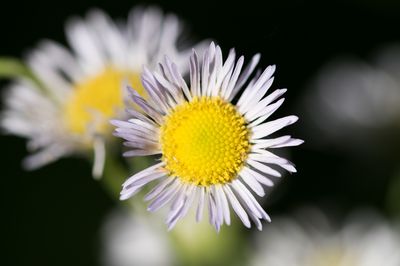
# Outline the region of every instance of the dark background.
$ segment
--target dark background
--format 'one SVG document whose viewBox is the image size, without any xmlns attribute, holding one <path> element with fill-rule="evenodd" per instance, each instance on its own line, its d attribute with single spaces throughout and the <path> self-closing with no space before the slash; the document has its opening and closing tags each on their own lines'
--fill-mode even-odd
<svg viewBox="0 0 400 266">
<path fill-rule="evenodd" d="M 211 37 L 221 45 L 225 53 L 232 47 L 249 58 L 253 53 L 262 52 L 261 65 L 277 64 L 275 86 L 289 88 L 286 102 L 280 114 L 294 113 L 300 116 L 300 121 L 285 131 L 306 140 L 305 145 L 290 150 L 292 159 L 296 163 L 299 173 L 285 178 L 281 185 L 273 192 L 266 206 L 272 217 L 301 205 L 312 203 L 344 212 L 363 206 L 373 206 L 385 215 L 389 215 L 385 206 L 385 197 L 390 178 L 397 169 L 396 152 L 398 144 L 394 143 L 385 153 L 356 156 L 335 148 L 317 149 L 310 144 L 314 141 L 302 127 L 302 112 L 297 105 L 307 84 L 324 62 L 342 54 L 351 54 L 365 59 L 381 45 L 400 42 L 400 6 L 393 1 L 361 1 L 343 3 L 328 1 L 319 4 L 305 1 L 265 1 L 258 3 L 231 1 L 224 5 L 215 1 L 167 1 L 158 3 L 164 10 L 175 13 L 187 21 L 193 34 L 199 39 Z M 0 136 L 1 154 L 1 225 L 0 238 L 2 243 L 0 265 L 97 265 L 99 242 L 98 232 L 102 218 L 115 203 L 108 196 L 99 183 L 90 178 L 90 164 L 75 158 L 64 159 L 33 172 L 21 171 L 20 162 L 26 153 L 24 140 L 11 136 Z M 100 7 L 113 17 L 125 18 L 132 5 L 149 3 L 130 1 L 8 1 L 2 3 L 0 14 L 1 37 L 0 55 L 20 57 L 42 38 L 49 38 L 65 44 L 63 26 L 66 19 L 72 15 L 82 16 L 92 7 Z M 8 82 L 1 81 L 2 88 Z"/>
</svg>

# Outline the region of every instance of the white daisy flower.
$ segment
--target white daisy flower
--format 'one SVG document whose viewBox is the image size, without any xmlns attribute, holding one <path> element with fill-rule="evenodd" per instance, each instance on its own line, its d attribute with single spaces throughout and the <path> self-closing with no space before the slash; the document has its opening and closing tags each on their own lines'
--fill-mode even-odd
<svg viewBox="0 0 400 266">
<path fill-rule="evenodd" d="M 345 222 L 341 227 L 332 226 L 331 221 L 324 216 L 307 213 L 303 219 L 297 221 L 292 218 L 283 218 L 266 229 L 263 233 L 256 236 L 256 243 L 253 254 L 251 254 L 252 261 L 249 265 L 256 266 L 260 266 L 264 265 L 273 266 L 378 266 L 382 265 L 389 266 L 396 266 L 400 265 L 400 235 L 397 229 L 375 215 L 367 214 L 359 214 Z"/>
<path fill-rule="evenodd" d="M 252 227 L 249 218 L 254 221 L 258 229 L 263 229 L 260 220 L 271 220 L 267 214 L 256 200 L 251 191 L 262 197 L 265 193 L 262 185 L 273 186 L 270 176 L 281 177 L 280 173 L 270 165 L 278 166 L 290 172 L 297 172 L 293 164 L 271 152 L 275 148 L 299 145 L 304 141 L 287 136 L 264 139 L 280 129 L 294 123 L 299 119 L 295 116 L 289 116 L 271 121 L 265 122 L 281 105 L 285 99 L 279 99 L 287 89 L 279 89 L 264 97 L 272 84 L 275 66 L 269 66 L 262 74 L 258 73 L 248 82 L 260 58 L 257 53 L 242 72 L 244 58 L 240 57 L 235 64 L 235 53 L 232 48 L 224 64 L 220 47 L 212 43 L 205 54 L 201 65 L 195 49 L 190 59 L 190 87 L 186 83 L 175 65 L 167 57 L 160 65 L 161 71 L 152 73 L 146 69 L 142 76 L 142 83 L 149 96 L 148 100 L 143 99 L 136 91 L 132 91 L 132 101 L 142 108 L 144 115 L 134 110 L 128 110 L 132 117 L 127 121 L 112 120 L 112 124 L 117 127 L 114 134 L 126 140 L 125 145 L 133 149 L 123 154 L 127 156 L 162 155 L 160 162 L 130 177 L 123 185 L 121 200 L 130 198 L 149 182 L 156 180 L 162 181 L 146 195 L 145 199 L 153 202 L 148 206 L 148 211 L 154 211 L 171 202 L 171 208 L 168 214 L 167 223 L 170 230 L 179 219 L 185 216 L 193 202 L 197 201 L 196 219 L 201 220 L 204 206 L 208 205 L 210 222 L 218 231 L 223 223 L 230 224 L 230 205 L 246 227 Z M 238 95 L 238 100 L 234 105 L 233 100 Z M 244 91 L 240 96 L 239 91 L 244 87 Z"/>
<path fill-rule="evenodd" d="M 12 84 L 6 96 L 5 110 L 2 115 L 1 125 L 8 132 L 29 139 L 28 148 L 36 153 L 27 158 L 24 164 L 28 169 L 36 168 L 72 153 L 87 152 L 94 149 L 95 157 L 93 172 L 98 177 L 102 171 L 105 155 L 104 143 L 112 131 L 107 120 L 119 116 L 124 100 L 124 83 L 134 86 L 143 97 L 147 97 L 140 83 L 140 75 L 143 64 L 153 69 L 164 54 L 170 54 L 178 63 L 179 68 L 190 54 L 190 50 L 178 49 L 177 43 L 184 25 L 173 15 L 163 15 L 158 8 L 135 8 L 131 12 L 125 25 L 117 25 L 105 14 L 98 10 L 90 12 L 85 19 L 74 18 L 67 23 L 66 30 L 67 39 L 72 49 L 72 52 L 52 41 L 43 41 L 38 48 L 30 53 L 27 63 L 42 84 L 43 88 L 28 80 L 19 80 Z M 196 45 L 201 50 L 202 44 Z"/>
</svg>

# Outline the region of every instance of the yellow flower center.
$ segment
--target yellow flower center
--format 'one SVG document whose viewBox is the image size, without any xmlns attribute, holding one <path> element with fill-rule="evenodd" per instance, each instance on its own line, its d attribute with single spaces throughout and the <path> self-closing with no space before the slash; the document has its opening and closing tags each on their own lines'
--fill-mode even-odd
<svg viewBox="0 0 400 266">
<path fill-rule="evenodd" d="M 107 68 L 97 75 L 87 78 L 74 86 L 71 97 L 67 100 L 64 111 L 67 128 L 73 133 L 84 135 L 88 130 L 92 130 L 97 133 L 105 133 L 111 130 L 108 120 L 114 117 L 123 106 L 123 83 L 127 82 L 143 96 L 144 90 L 140 81 L 140 77 L 138 73 L 130 73 L 112 68 Z"/>
<path fill-rule="evenodd" d="M 211 98 L 201 97 L 176 107 L 166 118 L 165 124 L 161 128 L 160 140 L 162 148 L 163 159 L 166 164 L 166 169 L 173 175 L 178 176 L 181 180 L 199 185 L 206 186 L 214 184 L 223 184 L 234 180 L 242 167 L 247 157 L 250 145 L 249 140 L 249 130 L 243 117 L 236 109 L 233 105 L 219 98 Z"/>
</svg>

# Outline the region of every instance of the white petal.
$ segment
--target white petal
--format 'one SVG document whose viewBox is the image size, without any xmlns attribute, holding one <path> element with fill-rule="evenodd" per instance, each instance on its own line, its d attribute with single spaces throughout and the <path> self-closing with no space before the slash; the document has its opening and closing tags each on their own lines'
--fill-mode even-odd
<svg viewBox="0 0 400 266">
<path fill-rule="evenodd" d="M 248 158 L 246 161 L 246 163 L 250 165 L 261 172 L 274 176 L 279 177 L 281 177 L 281 174 L 277 171 L 266 165 Z"/>
<path fill-rule="evenodd" d="M 236 196 L 237 194 L 239 199 L 242 203 L 242 205 L 246 206 L 249 208 L 250 212 L 254 214 L 259 218 L 261 219 L 262 218 L 262 214 L 261 213 L 256 207 L 248 196 L 243 189 L 243 188 L 238 185 L 238 181 L 241 185 L 240 181 L 236 180 L 233 180 L 231 184 L 232 186 L 234 191 L 236 191 Z"/>
<path fill-rule="evenodd" d="M 231 204 L 231 205 L 235 212 L 241 220 L 244 225 L 248 228 L 252 227 L 251 226 L 251 222 L 250 224 L 249 218 L 246 212 L 241 205 L 232 191 L 229 187 L 230 186 L 223 186 L 223 188 Z"/>
<path fill-rule="evenodd" d="M 185 193 L 185 198 L 184 196 L 182 207 L 181 205 L 180 209 L 173 218 L 169 221 L 168 226 L 168 230 L 170 230 L 174 227 L 176 223 L 179 219 L 184 217 L 187 213 L 193 202 L 195 194 L 194 189 L 195 191 L 195 186 L 193 185 L 188 185 L 188 186 Z"/>
<path fill-rule="evenodd" d="M 87 25 L 83 22 L 75 18 L 71 20 L 67 23 L 66 30 L 66 35 L 71 46 L 81 59 L 81 63 L 87 74 L 93 74 L 99 71 L 105 67 L 106 60 L 104 51 L 100 48 L 100 41 L 95 35 L 92 29 Z"/>
<path fill-rule="evenodd" d="M 147 210 L 151 212 L 153 212 L 157 210 L 168 203 L 175 195 L 180 189 L 182 187 L 182 183 L 178 180 L 175 180 L 174 182 L 155 198 L 148 207 Z"/>
<path fill-rule="evenodd" d="M 252 129 L 253 132 L 252 139 L 257 139 L 265 137 L 281 129 L 294 123 L 299 119 L 297 118 L 299 117 L 291 115 L 293 116 L 289 116 L 271 121 L 257 126 L 253 128 Z"/>
<path fill-rule="evenodd" d="M 144 176 L 143 177 L 136 180 L 131 183 L 123 188 L 124 190 L 134 186 L 141 187 L 142 187 L 150 182 L 161 178 L 166 176 L 168 174 L 164 172 L 154 172 L 154 173 Z"/>
<path fill-rule="evenodd" d="M 191 89 L 191 93 L 193 96 L 194 97 L 202 95 L 200 93 L 200 67 L 198 59 L 198 57 L 195 50 L 193 50 L 190 59 L 190 79 Z"/>
<path fill-rule="evenodd" d="M 240 175 L 245 182 L 257 195 L 261 197 L 265 196 L 265 192 L 263 188 L 260 184 L 251 174 L 246 171 L 244 171 L 242 170 L 240 174 Z"/>
<path fill-rule="evenodd" d="M 210 60 L 209 55 L 210 57 L 209 52 L 205 52 L 203 56 L 203 62 L 201 70 L 201 95 L 203 96 L 207 96 L 208 88 L 209 69 Z"/>
<path fill-rule="evenodd" d="M 196 221 L 199 222 L 202 220 L 203 211 L 204 207 L 205 195 L 205 188 L 203 187 L 199 187 L 196 189 L 199 197 L 198 202 L 198 206 L 196 212 Z"/>
<path fill-rule="evenodd" d="M 28 157 L 24 159 L 23 163 L 23 167 L 26 169 L 31 170 L 36 169 L 44 165 L 54 161 L 58 159 L 67 154 L 71 153 L 71 151 L 59 145 L 51 145 L 47 147 L 46 147 L 38 152 L 28 156 Z"/>
<path fill-rule="evenodd" d="M 230 215 L 229 205 L 224 191 L 221 185 L 216 185 L 216 193 L 220 199 L 222 209 L 225 222 L 229 226 L 231 222 Z"/>
<path fill-rule="evenodd" d="M 242 55 L 237 61 L 235 69 L 229 82 L 226 89 L 221 92 L 223 98 L 228 99 L 231 94 L 233 89 L 234 89 L 244 62 L 244 58 Z"/>
<path fill-rule="evenodd" d="M 244 91 L 237 104 L 239 106 L 246 106 L 248 103 L 264 84 L 271 78 L 275 70 L 275 66 L 274 65 L 272 66 L 268 66 L 254 84 L 253 86 L 249 87 L 247 87 L 245 91 Z"/>
<path fill-rule="evenodd" d="M 283 103 L 285 99 L 283 98 L 282 98 L 275 103 L 267 106 L 264 106 L 261 102 L 255 106 L 256 107 L 250 109 L 245 115 L 246 119 L 249 121 L 257 120 L 251 123 L 250 123 L 249 127 L 253 127 L 259 124 L 264 121 L 276 111 Z"/>
<path fill-rule="evenodd" d="M 251 96 L 248 97 L 242 105 L 238 105 L 239 107 L 239 112 L 244 113 L 245 113 L 258 104 L 263 96 L 264 96 L 271 86 L 273 82 L 274 78 L 275 77 L 271 77 L 258 91 Z"/>
<path fill-rule="evenodd" d="M 217 232 L 219 232 L 221 224 L 220 225 L 220 221 L 218 218 L 217 210 L 215 202 L 213 197 L 209 190 L 206 190 L 207 194 L 206 197 L 208 200 L 209 219 L 210 224 L 214 226 Z"/>
<path fill-rule="evenodd" d="M 217 191 L 216 185 L 215 185 L 211 187 L 211 191 L 213 196 L 214 196 L 214 199 L 216 211 L 216 219 L 218 222 L 218 224 L 222 225 L 223 223 L 224 218 L 223 213 L 222 201 L 218 192 Z"/>
<path fill-rule="evenodd" d="M 168 224 L 170 224 L 172 220 L 176 219 L 179 216 L 180 212 L 181 211 L 184 204 L 185 197 L 185 193 L 188 187 L 187 185 L 183 185 L 179 191 L 177 191 L 174 199 L 171 204 L 171 207 L 167 217 L 166 222 Z"/>
<path fill-rule="evenodd" d="M 145 195 L 144 199 L 145 201 L 149 201 L 153 199 L 163 191 L 169 185 L 175 180 L 175 177 L 169 177 L 158 184 L 149 192 Z"/>
<path fill-rule="evenodd" d="M 270 164 L 274 164 L 279 166 L 289 171 L 290 172 L 296 172 L 296 170 L 294 167 L 293 163 L 292 163 L 286 159 L 280 157 L 268 151 L 264 150 L 259 150 L 260 153 L 250 153 L 249 155 L 249 159 Z"/>
<path fill-rule="evenodd" d="M 163 152 L 161 150 L 157 148 L 158 149 L 153 149 L 139 150 L 141 149 L 127 151 L 123 153 L 123 156 L 126 157 L 146 156 L 160 154 Z"/>
<path fill-rule="evenodd" d="M 246 199 L 246 203 L 250 203 L 251 206 L 248 206 L 254 211 L 253 213 L 258 217 L 257 213 L 258 214 L 260 215 L 260 218 L 270 221 L 270 217 L 269 216 L 254 197 L 248 189 L 238 180 L 234 180 L 232 183 L 236 191 L 242 195 L 242 199 L 244 196 Z"/>
<path fill-rule="evenodd" d="M 304 143 L 304 140 L 292 138 L 291 139 L 283 143 L 277 144 L 270 146 L 270 148 L 278 148 L 285 147 L 296 146 L 300 145 Z"/>
<path fill-rule="evenodd" d="M 240 90 L 247 81 L 251 74 L 252 74 L 260 59 L 260 54 L 257 54 L 253 56 L 250 62 L 242 72 L 233 91 L 229 97 L 228 100 L 231 101 L 239 90 Z"/>
<path fill-rule="evenodd" d="M 274 185 L 272 181 L 267 177 L 247 167 L 243 167 L 243 171 L 255 178 L 257 181 L 265 185 L 270 187 Z"/>
<path fill-rule="evenodd" d="M 186 194 L 186 199 L 180 215 L 180 217 L 185 217 L 189 209 L 192 205 L 193 202 L 196 195 L 195 190 L 196 186 L 194 185 L 189 185 L 189 187 Z"/>
<path fill-rule="evenodd" d="M 220 94 L 221 84 L 222 80 L 219 80 L 219 73 L 221 73 L 223 65 L 223 61 L 221 48 L 218 45 L 216 48 L 214 60 L 213 82 L 213 87 L 212 96 L 217 96 Z"/>
<path fill-rule="evenodd" d="M 166 164 L 163 162 L 159 162 L 161 163 L 156 164 L 145 169 L 139 172 L 132 176 L 123 183 L 122 186 L 127 186 L 139 179 L 145 176 L 147 176 L 154 173 L 159 172 L 158 168 L 160 168 L 164 166 Z"/>
</svg>

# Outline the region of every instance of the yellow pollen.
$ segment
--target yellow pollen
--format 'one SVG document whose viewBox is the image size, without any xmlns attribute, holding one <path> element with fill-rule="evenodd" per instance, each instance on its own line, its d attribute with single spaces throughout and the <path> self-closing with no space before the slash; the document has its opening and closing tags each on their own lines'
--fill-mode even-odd
<svg viewBox="0 0 400 266">
<path fill-rule="evenodd" d="M 94 76 L 87 78 L 76 84 L 72 90 L 72 94 L 65 104 L 64 114 L 67 127 L 73 134 L 85 134 L 89 128 L 97 133 L 104 133 L 111 129 L 108 122 L 109 119 L 115 117 L 117 111 L 123 107 L 123 84 L 126 81 L 142 95 L 145 93 L 140 81 L 140 77 L 138 73 L 130 73 L 113 68 L 106 68 L 105 70 Z"/>
<path fill-rule="evenodd" d="M 242 167 L 247 157 L 250 148 L 249 137 L 249 130 L 246 125 L 245 119 L 236 109 L 232 104 L 225 101 L 220 98 L 203 98 L 196 98 L 177 107 L 166 117 L 165 123 L 161 128 L 160 140 L 162 149 L 163 160 L 166 164 L 166 169 L 170 174 L 178 177 L 183 181 L 198 185 L 207 186 L 214 184 L 223 184 L 234 180 Z"/>
</svg>

